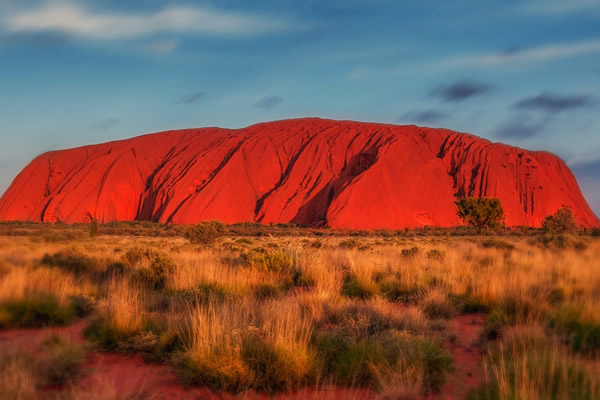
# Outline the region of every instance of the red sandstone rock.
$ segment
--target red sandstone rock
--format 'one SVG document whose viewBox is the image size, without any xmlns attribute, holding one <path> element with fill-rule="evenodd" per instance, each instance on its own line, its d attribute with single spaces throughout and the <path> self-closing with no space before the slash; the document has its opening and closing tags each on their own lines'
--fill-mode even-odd
<svg viewBox="0 0 600 400">
<path fill-rule="evenodd" d="M 586 202 L 573 175 L 563 161 L 549 153 L 528 151 L 449 130 L 317 119 L 311 118 L 264 123 L 237 130 L 211 128 L 163 132 L 120 141 L 43 154 L 31 162 L 16 178 L 0 201 L 0 220 L 84 222 L 88 213 L 102 222 L 134 220 L 147 220 L 185 224 L 216 219 L 229 223 L 251 221 L 266 223 L 291 222 L 303 225 L 357 228 L 393 228 L 461 225 L 454 202 L 457 197 L 472 196 L 498 197 L 502 200 L 508 226 L 540 226 L 543 219 L 563 206 L 571 206 L 579 223 L 585 227 L 598 226 L 599 221 Z"/>
</svg>

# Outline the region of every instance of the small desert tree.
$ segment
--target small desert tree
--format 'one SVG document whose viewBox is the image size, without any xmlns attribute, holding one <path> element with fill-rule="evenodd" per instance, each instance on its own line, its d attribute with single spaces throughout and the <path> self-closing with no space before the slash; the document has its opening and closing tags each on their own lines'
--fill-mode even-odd
<svg viewBox="0 0 600 400">
<path fill-rule="evenodd" d="M 567 207 L 562 207 L 554 214 L 546 217 L 542 224 L 543 229 L 548 233 L 572 233 L 578 231 L 578 226 L 572 210 L 571 208 Z"/>
<path fill-rule="evenodd" d="M 205 221 L 199 224 L 191 226 L 186 229 L 184 235 L 191 243 L 196 244 L 208 245 L 213 243 L 222 236 L 226 235 L 228 231 L 227 226 L 223 222 L 217 221 Z"/>
<path fill-rule="evenodd" d="M 455 203 L 458 208 L 458 216 L 463 219 L 464 222 L 471 226 L 476 227 L 480 231 L 487 229 L 496 229 L 502 226 L 505 216 L 500 200 L 496 198 L 484 198 L 468 197 Z"/>
<path fill-rule="evenodd" d="M 97 236 L 98 232 L 98 222 L 96 218 L 95 219 L 89 211 L 86 216 L 87 220 L 89 221 L 88 230 L 89 234 L 91 238 L 95 238 Z"/>
</svg>

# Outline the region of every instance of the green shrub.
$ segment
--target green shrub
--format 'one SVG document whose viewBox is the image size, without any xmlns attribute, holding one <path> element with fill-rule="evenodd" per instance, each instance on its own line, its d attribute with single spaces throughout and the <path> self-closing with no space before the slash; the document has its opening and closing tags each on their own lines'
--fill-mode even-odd
<svg viewBox="0 0 600 400">
<path fill-rule="evenodd" d="M 348 297 L 352 298 L 367 299 L 371 298 L 377 295 L 379 290 L 378 286 L 370 280 L 366 281 L 355 277 L 348 277 L 345 281 L 342 287 L 341 294 Z"/>
<path fill-rule="evenodd" d="M 360 243 L 357 239 L 351 238 L 347 239 L 345 239 L 340 241 L 338 245 L 340 248 L 347 249 L 354 249 L 358 247 L 359 247 Z"/>
<path fill-rule="evenodd" d="M 61 269 L 74 274 L 81 274 L 93 272 L 98 268 L 99 263 L 96 259 L 85 255 L 74 249 L 61 251 L 51 255 L 46 253 L 42 258 L 41 263 L 48 266 L 60 268 Z"/>
<path fill-rule="evenodd" d="M 257 299 L 262 300 L 278 297 L 282 294 L 282 289 L 278 286 L 274 284 L 268 283 L 263 283 L 254 288 L 254 292 Z"/>
<path fill-rule="evenodd" d="M 488 370 L 492 372 L 492 381 L 470 394 L 468 399 L 472 400 L 507 399 L 518 399 L 522 398 L 559 400 L 560 399 L 585 400 L 597 399 L 600 394 L 600 382 L 592 369 L 587 367 L 545 338 L 527 337 L 519 337 L 509 341 L 487 359 Z"/>
<path fill-rule="evenodd" d="M 85 338 L 101 347 L 102 349 L 110 351 L 117 349 L 119 341 L 125 338 L 116 329 L 103 318 L 96 318 L 91 320 L 84 330 L 84 334 Z"/>
<path fill-rule="evenodd" d="M 94 306 L 93 301 L 89 297 L 81 295 L 73 296 L 69 298 L 73 311 L 78 318 L 83 318 L 89 315 L 93 312 Z"/>
<path fill-rule="evenodd" d="M 410 248 L 401 250 L 401 255 L 404 257 L 413 257 L 420 253 L 420 248 L 419 248 L 415 246 Z"/>
<path fill-rule="evenodd" d="M 491 240 L 486 240 L 481 243 L 482 248 L 495 248 L 501 250 L 505 250 L 510 251 L 515 249 L 515 246 L 511 243 L 504 241 L 500 240 L 496 240 L 490 239 Z"/>
<path fill-rule="evenodd" d="M 252 385 L 253 389 L 270 393 L 283 390 L 290 391 L 306 385 L 314 374 L 315 356 L 312 351 L 304 351 L 304 349 L 294 349 L 265 340 L 259 332 L 250 332 L 244 336 L 242 356 L 245 362 L 253 372 L 254 378 Z"/>
<path fill-rule="evenodd" d="M 171 258 L 163 255 L 159 255 L 152 260 L 151 264 L 148 267 L 137 269 L 133 275 L 133 280 L 149 288 L 157 290 L 161 290 L 165 287 L 167 276 L 173 272 L 175 268 L 175 264 Z"/>
<path fill-rule="evenodd" d="M 288 271 L 294 266 L 294 261 L 290 253 L 282 249 L 277 248 L 273 249 L 257 248 L 240 255 L 240 260 L 243 265 L 261 270 L 267 272 L 273 272 L 278 273 L 284 271 Z"/>
<path fill-rule="evenodd" d="M 458 208 L 458 216 L 467 224 L 476 228 L 480 231 L 487 229 L 496 229 L 502 227 L 505 216 L 500 200 L 495 198 L 482 198 L 468 197 L 455 203 Z"/>
<path fill-rule="evenodd" d="M 457 310 L 455 305 L 449 297 L 439 292 L 435 291 L 429 293 L 425 298 L 422 306 L 424 314 L 431 319 L 449 319 L 457 315 Z"/>
<path fill-rule="evenodd" d="M 219 221 L 205 221 L 200 224 L 191 226 L 186 229 L 184 235 L 192 244 L 209 245 L 215 242 L 220 238 L 226 235 L 228 232 L 227 226 L 223 223 Z"/>
<path fill-rule="evenodd" d="M 130 266 L 135 266 L 139 264 L 144 260 L 149 261 L 159 257 L 160 253 L 156 250 L 146 246 L 135 246 L 128 249 L 123 256 L 123 261 Z"/>
<path fill-rule="evenodd" d="M 75 319 L 75 312 L 71 306 L 61 306 L 57 298 L 51 295 L 39 294 L 24 299 L 4 301 L 0 305 L 0 327 L 8 328 L 15 327 L 29 328 L 33 327 L 37 328 L 41 327 L 57 325 L 65 325 L 71 322 Z"/>
<path fill-rule="evenodd" d="M 394 302 L 398 302 L 416 304 L 426 295 L 427 289 L 418 285 L 412 285 L 406 284 L 398 280 L 391 280 L 380 283 L 380 290 L 383 296 L 388 300 Z"/>
<path fill-rule="evenodd" d="M 431 249 L 433 250 L 429 250 L 426 255 L 428 259 L 439 261 L 441 261 L 443 260 L 445 256 L 445 252 L 441 250 L 437 249 Z"/>
<path fill-rule="evenodd" d="M 351 343 L 340 353 L 335 361 L 335 369 L 334 374 L 336 383 L 346 386 L 372 386 L 376 379 L 372 365 L 378 366 L 387 363 L 386 355 L 381 347 L 376 343 L 363 340 L 356 343 Z"/>
<path fill-rule="evenodd" d="M 88 231 L 91 238 L 95 238 L 97 236 L 98 232 L 98 221 L 94 218 L 92 218 L 89 223 Z"/>
<path fill-rule="evenodd" d="M 62 337 L 57 335 L 52 335 L 43 342 L 42 347 L 44 357 L 41 363 L 42 369 L 42 374 L 48 383 L 58 385 L 64 385 L 68 383 L 74 383 L 80 376 L 81 371 L 78 366 L 84 361 L 85 356 L 85 352 L 81 346 Z"/>
<path fill-rule="evenodd" d="M 335 362 L 334 375 L 337 383 L 344 385 L 370 387 L 376 389 L 380 378 L 379 371 L 391 371 L 406 368 L 418 368 L 422 374 L 423 390 L 425 394 L 437 391 L 443 384 L 445 380 L 445 374 L 452 369 L 452 358 L 441 346 L 422 337 L 392 331 L 388 334 L 373 337 L 368 340 L 363 340 L 349 343 L 344 350 L 340 352 Z"/>
<path fill-rule="evenodd" d="M 554 214 L 546 217 L 542 223 L 542 227 L 545 232 L 553 234 L 566 233 L 573 233 L 578 230 L 578 226 L 575 217 L 571 208 L 567 207 L 563 207 Z"/>
<path fill-rule="evenodd" d="M 552 234 L 554 233 L 547 233 L 540 236 L 538 240 L 542 245 L 548 248 L 563 249 L 573 248 L 577 250 L 584 250 L 587 248 L 587 244 L 582 240 L 576 236 L 566 233 Z"/>
<path fill-rule="evenodd" d="M 571 338 L 571 345 L 574 350 L 581 353 L 594 355 L 600 353 L 600 323 L 588 322 L 583 322 L 576 325 L 573 330 Z"/>
<path fill-rule="evenodd" d="M 450 298 L 454 302 L 456 309 L 460 311 L 463 314 L 488 313 L 490 305 L 485 302 L 481 299 L 477 297 L 467 293 L 462 295 L 451 295 Z"/>
</svg>

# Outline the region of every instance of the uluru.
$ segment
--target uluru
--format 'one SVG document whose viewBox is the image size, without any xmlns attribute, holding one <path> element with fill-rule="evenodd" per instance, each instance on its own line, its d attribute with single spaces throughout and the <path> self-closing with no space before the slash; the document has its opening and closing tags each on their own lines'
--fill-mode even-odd
<svg viewBox="0 0 600 400">
<path fill-rule="evenodd" d="M 457 215 L 455 201 L 466 196 L 499 198 L 505 211 L 507 226 L 540 226 L 544 218 L 564 206 L 572 209 L 579 224 L 584 227 L 599 226 L 599 221 L 585 200 L 572 173 L 562 160 L 549 152 L 530 151 L 486 140 L 473 135 L 443 129 L 306 118 L 263 123 L 240 129 L 204 128 L 161 132 L 119 141 L 45 153 L 34 159 L 15 179 L 0 201 L 0 220 L 78 223 L 92 217 L 101 222 L 144 220 L 166 223 L 191 224 L 206 220 L 220 220 L 225 222 L 294 223 L 302 226 L 365 229 L 435 226 L 447 227 L 463 224 Z"/>
</svg>

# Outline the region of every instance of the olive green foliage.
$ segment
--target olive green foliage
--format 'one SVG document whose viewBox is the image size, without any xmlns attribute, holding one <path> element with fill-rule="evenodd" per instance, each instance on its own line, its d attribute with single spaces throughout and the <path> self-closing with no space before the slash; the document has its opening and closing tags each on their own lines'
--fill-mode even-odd
<svg viewBox="0 0 600 400">
<path fill-rule="evenodd" d="M 455 203 L 458 208 L 458 215 L 467 224 L 476 228 L 480 231 L 487 229 L 496 229 L 502 227 L 505 216 L 500 200 L 496 198 L 484 198 L 468 197 Z"/>
<path fill-rule="evenodd" d="M 52 267 L 56 267 L 68 272 L 75 274 L 80 274 L 92 272 L 98 268 L 98 262 L 95 258 L 86 256 L 76 249 L 70 249 L 51 254 L 45 254 L 40 262 L 43 264 Z"/>
<path fill-rule="evenodd" d="M 46 356 L 41 363 L 41 371 L 49 384 L 62 385 L 75 382 L 80 377 L 81 373 L 79 366 L 84 360 L 85 356 L 85 351 L 81 346 L 65 338 L 55 334 L 49 337 L 43 342 L 42 347 Z"/>
<path fill-rule="evenodd" d="M 209 245 L 215 242 L 220 238 L 226 235 L 228 232 L 227 226 L 223 223 L 219 221 L 205 221 L 200 224 L 191 226 L 186 229 L 184 235 L 192 244 Z"/>
<path fill-rule="evenodd" d="M 578 231 L 578 226 L 576 221 L 572 210 L 568 207 L 563 207 L 554 214 L 546 217 L 542 224 L 543 229 L 548 233 L 572 233 Z"/>
<path fill-rule="evenodd" d="M 56 325 L 64 325 L 73 321 L 76 317 L 75 310 L 70 306 L 62 306 L 54 296 L 42 294 L 23 299 L 7 301 L 0 303 L 0 328 L 21 327 L 25 328 L 34 327 L 40 327 Z"/>
<path fill-rule="evenodd" d="M 98 232 L 98 221 L 94 218 L 92 218 L 89 223 L 89 234 L 91 238 L 93 238 L 97 236 Z"/>
</svg>

